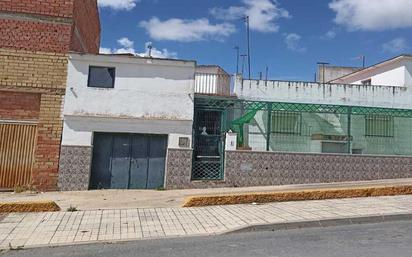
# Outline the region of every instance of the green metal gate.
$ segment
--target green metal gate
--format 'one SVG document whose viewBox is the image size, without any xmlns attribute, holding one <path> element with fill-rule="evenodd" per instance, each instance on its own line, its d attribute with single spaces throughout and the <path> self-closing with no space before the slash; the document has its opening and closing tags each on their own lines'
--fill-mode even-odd
<svg viewBox="0 0 412 257">
<path fill-rule="evenodd" d="M 223 179 L 224 140 L 224 126 L 222 126 L 223 112 L 218 110 L 195 110 L 194 129 L 194 155 L 193 157 L 192 180 L 218 180 Z"/>
</svg>

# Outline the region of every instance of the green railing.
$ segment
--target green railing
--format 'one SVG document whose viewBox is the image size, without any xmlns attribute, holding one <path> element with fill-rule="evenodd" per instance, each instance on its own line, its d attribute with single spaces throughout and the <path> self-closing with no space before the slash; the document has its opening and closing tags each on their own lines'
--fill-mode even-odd
<svg viewBox="0 0 412 257">
<path fill-rule="evenodd" d="M 375 107 L 353 106 L 322 104 L 289 103 L 256 101 L 249 101 L 233 98 L 202 96 L 195 96 L 195 109 L 218 110 L 226 114 L 226 120 L 222 120 L 222 124 L 227 124 L 227 128 L 238 133 L 238 146 L 244 149 L 263 151 L 277 151 L 300 152 L 387 155 L 412 155 L 412 110 Z"/>
</svg>

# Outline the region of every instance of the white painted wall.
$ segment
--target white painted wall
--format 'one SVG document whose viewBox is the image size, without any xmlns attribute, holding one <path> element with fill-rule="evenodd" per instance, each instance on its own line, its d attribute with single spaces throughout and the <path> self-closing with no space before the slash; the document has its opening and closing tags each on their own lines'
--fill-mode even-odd
<svg viewBox="0 0 412 257">
<path fill-rule="evenodd" d="M 405 67 L 405 86 L 408 87 L 412 88 L 412 62 L 406 62 Z"/>
<path fill-rule="evenodd" d="M 68 79 L 64 111 L 64 115 L 93 116 L 152 119 L 193 120 L 194 69 L 195 62 L 151 59 L 122 56 L 87 55 L 71 54 L 69 59 L 68 72 Z M 87 87 L 89 65 L 97 66 L 116 67 L 115 85 L 113 89 L 91 88 Z"/>
<path fill-rule="evenodd" d="M 356 79 L 358 79 L 356 81 L 348 83 L 351 84 L 362 84 L 362 81 L 369 79 L 371 79 L 371 84 L 374 85 L 397 86 L 406 86 L 405 83 L 405 73 L 406 71 L 405 66 L 400 66 L 398 67 L 394 67 L 390 69 L 387 66 L 387 69 L 378 69 L 373 72 L 368 72 L 362 75 L 354 76 L 355 77 L 351 80 Z"/>
<path fill-rule="evenodd" d="M 223 96 L 229 96 L 230 94 L 231 75 L 218 66 L 196 66 L 195 85 L 195 93 L 204 94 L 211 94 Z"/>
<path fill-rule="evenodd" d="M 344 105 L 365 106 L 412 109 L 412 96 L 411 92 L 412 88 L 393 86 L 372 86 L 352 85 L 330 84 L 324 84 L 309 82 L 268 81 L 246 80 L 242 82 L 241 78 L 237 78 L 235 85 L 235 93 L 240 99 L 263 101 L 284 102 L 303 103 L 326 104 Z"/>
<path fill-rule="evenodd" d="M 91 146 L 94 132 L 136 133 L 169 135 L 169 148 L 178 148 L 178 138 L 182 136 L 191 138 L 194 107 L 194 78 L 195 62 L 189 61 L 150 59 L 125 56 L 86 55 L 70 54 L 68 69 L 68 80 L 63 112 L 64 122 L 62 145 Z M 108 89 L 87 87 L 89 66 L 116 67 L 116 76 L 114 88 Z"/>
<path fill-rule="evenodd" d="M 412 83 L 410 75 L 412 72 L 412 57 L 398 57 L 398 58 L 384 63 L 375 65 L 346 77 L 341 78 L 334 81 L 333 82 L 345 84 L 362 84 L 362 81 L 369 79 L 371 79 L 372 85 L 397 86 L 408 87 L 412 86 Z"/>
</svg>

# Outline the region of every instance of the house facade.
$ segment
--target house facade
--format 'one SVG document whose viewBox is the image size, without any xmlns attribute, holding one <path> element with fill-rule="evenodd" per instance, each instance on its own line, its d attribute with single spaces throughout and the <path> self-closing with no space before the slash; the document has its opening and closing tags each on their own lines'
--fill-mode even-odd
<svg viewBox="0 0 412 257">
<path fill-rule="evenodd" d="M 60 190 L 80 190 L 109 188 L 128 189 L 150 189 L 163 188 L 169 183 L 167 174 L 172 174 L 182 168 L 181 158 L 191 160 L 193 116 L 194 118 L 194 84 L 195 62 L 191 61 L 145 58 L 128 55 L 96 55 L 71 53 L 69 57 L 67 86 L 63 113 L 64 121 L 60 163 L 59 186 Z"/>
<path fill-rule="evenodd" d="M 208 86 L 201 84 L 205 72 L 199 72 L 194 61 L 172 60 L 134 57 L 130 55 L 96 55 L 72 53 L 69 58 L 68 77 L 64 109 L 64 123 L 60 161 L 59 188 L 63 190 L 81 190 L 106 188 L 125 189 L 150 189 L 161 188 L 172 189 L 252 186 L 353 181 L 412 177 L 412 117 L 411 88 L 403 86 L 385 86 L 283 81 L 245 80 L 239 75 L 234 78 L 234 90 L 230 96 L 201 91 Z"/>
<path fill-rule="evenodd" d="M 34 186 L 42 190 L 57 190 L 58 168 L 62 127 L 62 105 L 66 88 L 67 70 L 67 53 L 71 50 L 75 51 L 95 53 L 99 52 L 100 36 L 100 25 L 97 4 L 97 0 L 48 0 L 36 1 L 15 0 L 11 1 L 0 1 L 0 188 L 10 189 L 16 186 Z"/>
</svg>

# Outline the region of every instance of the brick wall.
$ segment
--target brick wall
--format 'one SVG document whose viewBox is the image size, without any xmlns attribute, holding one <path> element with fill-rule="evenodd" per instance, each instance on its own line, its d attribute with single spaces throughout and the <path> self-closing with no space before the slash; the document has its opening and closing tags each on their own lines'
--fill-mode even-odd
<svg viewBox="0 0 412 257">
<path fill-rule="evenodd" d="M 39 121 L 37 129 L 37 143 L 35 151 L 35 163 L 33 168 L 32 177 L 33 184 L 44 190 L 53 190 L 57 189 L 58 170 L 60 147 L 62 128 L 62 120 L 60 114 L 63 96 L 54 94 L 42 94 L 41 99 L 41 105 Z"/>
<path fill-rule="evenodd" d="M 100 26 L 99 15 L 97 5 L 97 0 L 44 0 L 40 1 L 26 0 L 0 0 L 0 48 L 9 48 L 33 51 L 64 53 L 71 51 L 81 52 L 98 53 L 100 44 Z"/>
<path fill-rule="evenodd" d="M 69 50 L 80 52 L 99 53 L 100 43 L 100 29 L 99 14 L 96 0 L 75 0 L 74 7 L 74 22 L 71 45 Z"/>
<path fill-rule="evenodd" d="M 9 101 L 17 100 L 16 96 L 23 96 L 18 102 L 11 106 L 7 107 L 0 107 L 0 109 L 7 109 L 7 110 L 0 114 L 0 118 L 7 118 L 4 112 L 11 113 L 20 113 L 22 108 L 26 108 L 29 101 L 34 101 L 34 97 L 27 94 L 32 93 L 37 93 L 37 103 L 32 107 L 39 107 L 38 111 L 31 114 L 38 116 L 36 145 L 34 155 L 34 163 L 32 171 L 32 184 L 43 190 L 53 190 L 57 189 L 58 167 L 61 135 L 62 131 L 62 122 L 61 111 L 67 76 L 67 56 L 63 54 L 24 51 L 18 50 L 0 49 L 0 89 L 8 89 L 0 91 L 0 99 L 5 98 Z"/>
<path fill-rule="evenodd" d="M 53 190 L 57 189 L 58 168 L 62 127 L 62 103 L 66 87 L 68 58 L 67 53 L 71 50 L 82 52 L 98 53 L 100 41 L 100 23 L 96 0 L 0 0 L 0 102 L 0 119 L 22 119 L 38 117 L 37 134 L 32 173 L 32 183 L 43 190 Z M 29 102 L 35 100 L 24 94 L 37 94 L 37 99 L 32 108 L 37 108 L 37 112 L 28 108 Z M 18 100 L 16 94 L 20 94 Z M 6 103 L 11 105 L 4 107 Z"/>
<path fill-rule="evenodd" d="M 73 5 L 74 5 L 72 0 L 0 0 L 0 10 L 4 11 L 13 12 L 27 13 L 32 14 L 37 14 L 50 16 L 65 17 L 72 17 L 73 13 Z"/>
<path fill-rule="evenodd" d="M 69 43 L 71 39 L 71 34 L 72 26 L 69 24 L 63 24 L 47 23 L 31 21 L 25 21 L 1 19 L 0 22 L 0 46 L 4 48 L 9 48 L 33 51 L 53 52 L 60 53 L 67 53 L 69 50 Z"/>
<path fill-rule="evenodd" d="M 57 89 L 65 90 L 67 75 L 67 64 L 68 62 L 67 55 L 61 54 L 39 52 L 35 53 L 28 51 L 24 51 L 5 49 L 0 49 L 0 81 L 3 86 L 9 86 L 21 88 L 23 87 L 30 88 Z"/>
<path fill-rule="evenodd" d="M 0 91 L 0 115 L 1 119 L 12 120 L 36 120 L 39 118 L 40 108 L 40 94 L 28 93 L 14 92 L 4 91 Z"/>
</svg>

